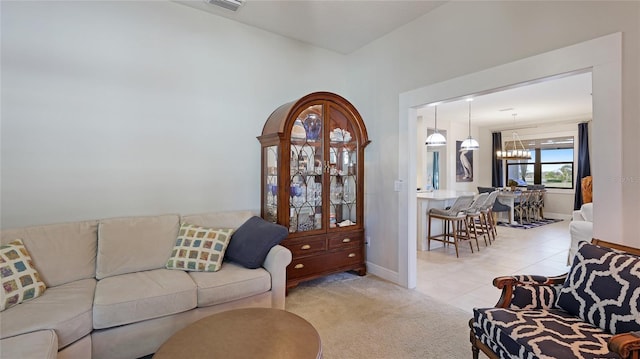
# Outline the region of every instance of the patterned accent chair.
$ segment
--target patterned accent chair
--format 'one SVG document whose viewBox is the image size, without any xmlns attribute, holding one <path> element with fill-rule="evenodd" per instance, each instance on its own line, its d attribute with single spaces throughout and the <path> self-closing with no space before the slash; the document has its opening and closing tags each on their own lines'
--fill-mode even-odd
<svg viewBox="0 0 640 359">
<path fill-rule="evenodd" d="M 640 359 L 640 249 L 595 239 L 590 243 L 582 241 L 569 273 L 554 277 L 520 275 L 495 278 L 493 284 L 503 292 L 495 308 L 474 308 L 474 317 L 469 321 L 473 358 L 478 359 L 480 350 L 490 358 L 517 358 L 521 359 L 550 358 L 569 359 L 573 358 L 590 359 L 616 358 L 631 359 Z"/>
</svg>

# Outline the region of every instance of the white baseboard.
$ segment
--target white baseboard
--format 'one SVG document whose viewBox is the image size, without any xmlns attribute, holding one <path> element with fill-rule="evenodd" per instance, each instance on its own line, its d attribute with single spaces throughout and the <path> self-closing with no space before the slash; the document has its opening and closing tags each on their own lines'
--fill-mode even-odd
<svg viewBox="0 0 640 359">
<path fill-rule="evenodd" d="M 554 219 L 571 220 L 573 216 L 569 215 L 560 213 L 550 213 L 544 212 L 544 217 L 547 218 Z"/>
<path fill-rule="evenodd" d="M 388 269 L 371 263 L 372 262 L 367 262 L 367 272 L 370 274 L 375 275 L 381 278 L 397 284 L 399 283 L 399 273 L 392 271 Z"/>
</svg>

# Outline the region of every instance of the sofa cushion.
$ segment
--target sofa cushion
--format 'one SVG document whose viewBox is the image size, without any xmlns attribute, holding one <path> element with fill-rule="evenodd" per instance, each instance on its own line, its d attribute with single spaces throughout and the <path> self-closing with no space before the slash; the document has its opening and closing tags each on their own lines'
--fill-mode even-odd
<svg viewBox="0 0 640 359">
<path fill-rule="evenodd" d="M 2 349 L 1 353 L 3 358 L 27 358 L 50 359 L 57 358 L 58 350 L 58 343 L 56 333 L 52 330 L 43 330 L 0 340 L 0 346 Z"/>
<path fill-rule="evenodd" d="M 92 306 L 96 284 L 95 279 L 84 279 L 62 285 L 48 288 L 42 296 L 9 309 L 0 313 L 0 336 L 4 338 L 34 331 L 52 329 L 57 333 L 59 349 L 66 346 L 89 334 L 92 330 Z"/>
<path fill-rule="evenodd" d="M 188 271 L 204 271 L 213 272 L 218 271 L 221 267 L 225 252 L 234 229 L 217 229 L 193 225 L 187 223 L 183 223 L 180 228 L 179 234 L 169 259 L 166 265 L 166 269 L 178 269 Z"/>
<path fill-rule="evenodd" d="M 22 239 L 23 243 L 27 247 L 34 262 L 35 267 L 39 272 L 42 279 L 48 287 L 52 287 L 82 279 L 94 278 L 96 266 L 97 230 L 97 221 L 82 221 L 77 222 L 27 227 L 7 230 L 3 230 L 1 234 L 3 244 L 18 238 Z"/>
<path fill-rule="evenodd" d="M 232 301 L 248 297 L 266 292 L 271 289 L 271 276 L 264 268 L 252 269 L 248 269 L 232 262 L 227 262 L 217 273 L 193 272 L 189 273 L 198 288 L 198 307 L 203 307 L 215 305 Z"/>
<path fill-rule="evenodd" d="M 185 311 L 196 307 L 196 285 L 186 272 L 164 269 L 155 269 L 157 270 L 144 271 L 113 276 L 100 280 L 97 285 L 94 302 L 93 313 L 94 328 L 99 329 L 112 327 L 160 317 Z"/>
<path fill-rule="evenodd" d="M 579 248 L 558 299 L 558 306 L 570 313 L 604 330 L 614 334 L 636 331 L 640 331 L 640 257 L 630 254 L 618 252 L 608 248 L 600 247 L 582 241 Z"/>
<path fill-rule="evenodd" d="M 281 225 L 266 221 L 259 217 L 253 216 L 238 228 L 234 233 L 227 249 L 226 258 L 251 269 L 261 267 L 270 249 L 285 239 L 288 234 L 287 228 Z"/>
<path fill-rule="evenodd" d="M 142 217 L 130 217 L 101 220 L 98 229 L 98 246 L 96 278 L 101 279 L 116 275 L 154 269 L 164 268 L 177 238 L 179 227 L 179 215 L 165 215 Z"/>
<path fill-rule="evenodd" d="M 32 260 L 26 248 L 19 238 L 7 244 L 0 246 L 0 269 L 2 290 L 0 288 L 0 311 L 37 297 L 44 293 L 46 286 L 40 278 L 38 271 L 34 268 Z"/>
<path fill-rule="evenodd" d="M 612 335 L 560 309 L 552 310 L 517 310 L 501 308 L 474 309 L 473 330 L 482 343 L 486 345 L 503 358 L 555 358 L 570 359 L 574 358 L 589 359 L 620 358 L 614 353 L 610 353 L 607 346 L 608 340 Z"/>
</svg>

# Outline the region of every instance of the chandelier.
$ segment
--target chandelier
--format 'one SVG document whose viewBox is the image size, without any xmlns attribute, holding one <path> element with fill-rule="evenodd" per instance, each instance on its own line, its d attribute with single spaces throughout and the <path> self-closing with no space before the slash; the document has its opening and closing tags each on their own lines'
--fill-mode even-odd
<svg viewBox="0 0 640 359">
<path fill-rule="evenodd" d="M 525 148 L 520 139 L 517 133 L 514 131 L 512 134 L 512 139 L 511 143 L 507 142 L 504 150 L 498 150 L 496 153 L 496 158 L 500 160 L 531 160 L 531 152 Z M 513 116 L 515 124 L 515 118 L 516 114 L 514 112 Z"/>
<path fill-rule="evenodd" d="M 439 133 L 437 126 L 437 106 L 433 106 L 435 107 L 435 128 L 434 133 L 428 136 L 425 143 L 428 146 L 441 146 L 446 145 L 446 139 L 443 135 Z"/>
</svg>

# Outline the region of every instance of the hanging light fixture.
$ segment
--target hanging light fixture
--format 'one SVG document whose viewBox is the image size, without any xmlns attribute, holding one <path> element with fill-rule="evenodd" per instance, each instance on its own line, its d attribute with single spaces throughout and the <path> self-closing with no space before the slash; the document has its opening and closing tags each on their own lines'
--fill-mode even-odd
<svg viewBox="0 0 640 359">
<path fill-rule="evenodd" d="M 500 150 L 496 152 L 496 158 L 502 160 L 531 160 L 531 152 L 525 148 L 520 139 L 518 135 L 514 130 L 512 133 L 512 141 L 507 143 L 505 150 Z M 514 126 L 515 124 L 515 118 L 517 114 L 513 114 Z"/>
<path fill-rule="evenodd" d="M 437 105 L 435 105 L 435 126 L 434 133 L 433 133 L 427 137 L 425 144 L 428 146 L 433 146 L 433 147 L 446 145 L 446 139 L 443 135 L 439 133 L 437 126 Z"/>
<path fill-rule="evenodd" d="M 475 150 L 479 149 L 479 144 L 471 135 L 471 101 L 473 101 L 473 99 L 466 99 L 469 103 L 469 120 L 468 124 L 469 128 L 469 135 L 462 143 L 460 149 L 463 150 Z"/>
</svg>

